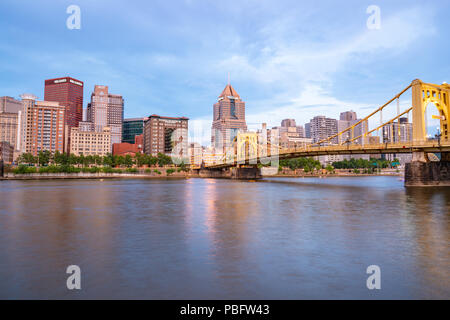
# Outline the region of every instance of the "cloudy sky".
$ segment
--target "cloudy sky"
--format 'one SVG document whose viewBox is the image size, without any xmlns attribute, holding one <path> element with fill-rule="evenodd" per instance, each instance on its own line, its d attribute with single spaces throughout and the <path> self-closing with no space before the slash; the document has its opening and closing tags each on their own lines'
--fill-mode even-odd
<svg viewBox="0 0 450 320">
<path fill-rule="evenodd" d="M 313 1 L 257 0 L 222 1 L 214 0 L 155 1 L 91 0 L 0 0 L 0 96 L 7 95 L 16 97 L 25 92 L 33 93 L 43 99 L 44 79 L 68 75 L 85 82 L 84 105 L 88 102 L 95 84 L 109 85 L 111 93 L 122 94 L 125 100 L 125 117 L 139 117 L 154 114 L 189 117 L 191 129 L 200 124 L 209 131 L 212 115 L 212 107 L 230 75 L 232 85 L 246 102 L 249 125 L 265 122 L 270 126 L 278 125 L 283 118 L 295 118 L 300 125 L 321 114 L 337 118 L 341 112 L 353 109 L 361 116 L 388 100 L 416 78 L 435 83 L 450 82 L 449 46 L 450 1 L 380 0 Z M 66 27 L 67 7 L 74 4 L 81 8 L 81 30 L 70 30 Z M 381 29 L 373 30 L 367 28 L 367 7 L 375 4 L 381 9 Z M 201 142 L 209 139 L 207 130 Z M 409 104 L 407 98 L 401 105 Z"/>
</svg>

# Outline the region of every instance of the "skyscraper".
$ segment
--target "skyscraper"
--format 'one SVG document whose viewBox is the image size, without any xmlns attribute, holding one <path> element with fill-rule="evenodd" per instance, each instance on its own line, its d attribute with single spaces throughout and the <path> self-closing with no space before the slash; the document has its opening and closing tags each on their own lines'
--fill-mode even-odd
<svg viewBox="0 0 450 320">
<path fill-rule="evenodd" d="M 223 151 L 232 145 L 233 140 L 240 130 L 246 131 L 247 127 L 245 119 L 245 103 L 231 85 L 228 84 L 218 98 L 218 102 L 214 104 L 213 121 L 212 125 L 211 140 L 212 146 L 218 151 Z"/>
<path fill-rule="evenodd" d="M 122 142 L 133 144 L 135 143 L 135 137 L 140 135 L 143 134 L 144 124 L 144 122 L 149 119 L 147 118 L 132 118 L 128 119 L 124 119 L 123 123 L 122 136 Z"/>
<path fill-rule="evenodd" d="M 62 77 L 53 79 L 45 80 L 45 84 L 44 101 L 50 101 L 57 102 L 61 105 L 66 107 L 66 118 L 65 123 L 69 128 L 69 132 L 72 127 L 77 127 L 79 122 L 82 121 L 83 105 L 83 89 L 84 85 L 82 81 L 69 77 Z"/>
<path fill-rule="evenodd" d="M 124 108 L 124 100 L 121 95 L 111 94 L 108 91 L 108 86 L 96 85 L 94 91 L 91 95 L 91 101 L 87 107 L 87 121 L 93 123 L 94 130 L 101 132 L 105 126 L 109 127 L 111 131 L 111 148 L 113 143 L 121 143 L 122 139 L 122 131 Z"/>
</svg>

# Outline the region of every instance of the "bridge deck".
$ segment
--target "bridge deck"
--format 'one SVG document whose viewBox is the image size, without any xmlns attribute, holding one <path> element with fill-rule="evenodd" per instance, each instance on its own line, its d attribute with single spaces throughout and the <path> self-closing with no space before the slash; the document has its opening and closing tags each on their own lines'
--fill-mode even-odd
<svg viewBox="0 0 450 320">
<path fill-rule="evenodd" d="M 426 141 L 428 142 L 417 143 L 407 142 L 399 143 L 360 145 L 342 145 L 317 147 L 295 148 L 281 150 L 278 155 L 279 160 L 291 159 L 296 158 L 329 155 L 341 155 L 364 154 L 378 154 L 401 153 L 426 152 L 431 153 L 450 152 L 450 142 L 448 141 L 439 144 L 437 141 Z M 270 163 L 272 157 L 262 156 L 264 157 L 251 158 L 244 162 L 244 159 L 240 159 L 224 163 L 220 163 L 208 166 L 205 168 L 212 169 L 216 169 L 232 167 L 245 162 L 252 164 L 266 163 Z"/>
</svg>

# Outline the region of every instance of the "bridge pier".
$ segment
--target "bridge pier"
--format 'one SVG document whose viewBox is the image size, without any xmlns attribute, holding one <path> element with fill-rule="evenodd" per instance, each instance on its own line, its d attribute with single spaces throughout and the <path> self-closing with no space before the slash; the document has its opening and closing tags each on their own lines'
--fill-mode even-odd
<svg viewBox="0 0 450 320">
<path fill-rule="evenodd" d="M 261 171 L 258 167 L 254 166 L 256 167 L 232 167 L 231 170 L 231 178 L 234 179 L 252 180 L 256 179 L 260 179 L 262 178 Z"/>
<path fill-rule="evenodd" d="M 4 175 L 4 164 L 2 159 L 0 159 L 0 177 L 3 177 Z"/>
<path fill-rule="evenodd" d="M 432 162 L 428 161 L 426 154 L 421 151 L 422 155 L 413 153 L 413 160 L 411 163 L 407 163 L 405 167 L 405 186 L 450 186 L 450 154 L 449 152 L 441 154 L 441 161 L 437 162 Z"/>
<path fill-rule="evenodd" d="M 214 168 L 206 169 L 208 168 L 200 169 L 198 172 L 199 177 L 204 178 L 222 178 L 235 179 L 250 180 L 261 179 L 262 177 L 260 168 L 254 167 L 231 167 L 229 168 Z"/>
</svg>

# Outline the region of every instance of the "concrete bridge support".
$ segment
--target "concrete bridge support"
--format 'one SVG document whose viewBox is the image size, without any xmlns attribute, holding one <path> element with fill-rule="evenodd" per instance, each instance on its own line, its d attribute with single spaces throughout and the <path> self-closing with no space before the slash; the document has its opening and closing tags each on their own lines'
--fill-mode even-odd
<svg viewBox="0 0 450 320">
<path fill-rule="evenodd" d="M 230 167 L 232 168 L 212 169 L 206 169 L 208 168 L 200 169 L 198 172 L 199 177 L 204 178 L 222 178 L 235 179 L 250 180 L 261 179 L 262 177 L 260 168 L 254 167 Z"/>
<path fill-rule="evenodd" d="M 261 171 L 258 167 L 235 167 L 231 168 L 231 178 L 234 179 L 252 180 L 256 179 L 260 179 L 262 178 Z"/>
<path fill-rule="evenodd" d="M 437 162 L 432 162 L 428 161 L 426 154 L 422 153 L 420 154 L 413 154 L 413 160 L 411 163 L 407 163 L 405 169 L 405 186 L 450 186 L 450 153 L 442 153 L 441 161 Z"/>
</svg>

